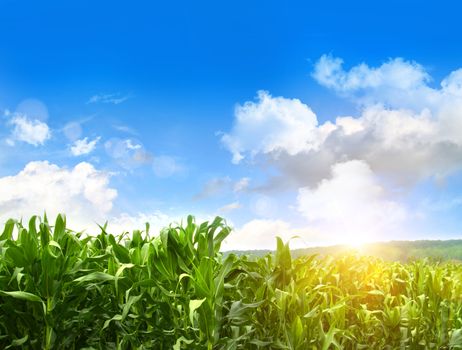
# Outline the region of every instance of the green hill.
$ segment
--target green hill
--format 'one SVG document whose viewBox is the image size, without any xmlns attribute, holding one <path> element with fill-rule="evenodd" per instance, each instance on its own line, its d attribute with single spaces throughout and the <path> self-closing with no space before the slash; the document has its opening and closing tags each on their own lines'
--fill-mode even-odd
<svg viewBox="0 0 462 350">
<path fill-rule="evenodd" d="M 340 255 L 346 253 L 357 253 L 361 255 L 368 255 L 381 258 L 388 261 L 399 261 L 404 262 L 416 259 L 427 258 L 444 261 L 451 260 L 462 260 L 462 240 L 421 240 L 419 241 L 397 241 L 370 243 L 357 248 L 345 245 L 341 245 L 318 247 L 313 247 L 301 249 L 295 249 L 291 251 L 294 258 L 304 256 L 316 254 L 323 256 L 326 255 Z M 232 253 L 241 254 L 247 254 L 251 256 L 263 256 L 271 252 L 270 250 L 249 250 L 247 251 L 232 251 Z"/>
</svg>

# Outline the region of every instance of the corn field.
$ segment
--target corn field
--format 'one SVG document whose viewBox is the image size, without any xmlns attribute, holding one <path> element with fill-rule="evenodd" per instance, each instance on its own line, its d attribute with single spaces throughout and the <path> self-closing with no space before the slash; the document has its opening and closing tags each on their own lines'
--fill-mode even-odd
<svg viewBox="0 0 462 350">
<path fill-rule="evenodd" d="M 109 234 L 103 225 L 98 236 L 90 237 L 67 229 L 64 215 L 59 215 L 53 225 L 35 216 L 25 225 L 12 219 L 7 222 L 0 237 L 0 349 L 310 349 L 462 349 L 462 265 L 455 262 L 440 263 L 422 260 L 404 264 L 361 256 L 322 257 L 310 256 L 293 259 L 288 245 L 278 239 L 276 252 L 260 258 L 230 254 L 225 256 L 220 251 L 221 243 L 231 232 L 220 217 L 209 223 L 196 224 L 190 215 L 184 225 L 165 228 L 159 234 L 150 236 L 148 224 L 144 230 L 116 236 Z"/>
</svg>

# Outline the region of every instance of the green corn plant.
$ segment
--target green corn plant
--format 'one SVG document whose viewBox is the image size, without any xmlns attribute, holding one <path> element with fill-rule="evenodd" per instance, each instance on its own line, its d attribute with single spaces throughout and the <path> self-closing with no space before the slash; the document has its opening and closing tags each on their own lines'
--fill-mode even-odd
<svg viewBox="0 0 462 350">
<path fill-rule="evenodd" d="M 190 215 L 183 224 L 166 227 L 157 234 L 151 233 L 148 223 L 144 229 L 116 235 L 107 232 L 107 225 L 100 226 L 101 232 L 95 237 L 67 229 L 65 216 L 60 214 L 52 225 L 47 218 L 32 217 L 25 226 L 21 221 L 7 220 L 0 236 L 0 349 L 231 349 L 462 349 L 462 265 L 457 262 L 443 262 L 425 259 L 407 263 L 387 262 L 380 259 L 349 253 L 337 256 L 303 256 L 293 260 L 289 244 L 277 238 L 275 252 L 262 257 L 230 254 L 225 256 L 220 250 L 222 241 L 233 232 L 220 217 L 198 225 Z"/>
</svg>

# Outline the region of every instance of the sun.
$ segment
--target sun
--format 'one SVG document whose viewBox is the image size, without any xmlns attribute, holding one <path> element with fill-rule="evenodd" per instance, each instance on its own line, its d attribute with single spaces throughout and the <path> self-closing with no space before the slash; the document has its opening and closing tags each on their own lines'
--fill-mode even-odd
<svg viewBox="0 0 462 350">
<path fill-rule="evenodd" d="M 363 247 L 363 246 L 369 242 L 369 241 L 366 235 L 356 234 L 358 235 L 351 235 L 345 243 L 347 245 L 353 248 L 354 248 L 358 249 Z"/>
<path fill-rule="evenodd" d="M 349 246 L 353 248 L 362 248 L 366 243 L 365 241 L 361 240 L 353 240 L 355 241 L 348 242 L 348 246 Z"/>
</svg>

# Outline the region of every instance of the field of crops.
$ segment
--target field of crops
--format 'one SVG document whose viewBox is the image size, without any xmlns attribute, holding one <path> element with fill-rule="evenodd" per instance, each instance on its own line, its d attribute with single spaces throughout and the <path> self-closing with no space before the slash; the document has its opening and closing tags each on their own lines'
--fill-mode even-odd
<svg viewBox="0 0 462 350">
<path fill-rule="evenodd" d="M 334 349 L 462 349 L 462 265 L 454 262 L 438 263 L 421 260 L 406 264 L 350 255 L 332 258 L 311 256 L 292 259 L 288 245 L 278 239 L 276 254 L 254 259 L 231 254 L 224 257 L 220 251 L 221 242 L 231 232 L 221 219 L 199 225 L 190 216 L 182 227 L 172 226 L 155 235 L 148 232 L 150 228 L 127 235 L 113 236 L 102 227 L 102 233 L 95 237 L 87 237 L 66 229 L 64 216 L 59 216 L 54 224 L 33 217 L 26 225 L 11 220 L 7 222 L 0 238 L 0 348 L 49 349 Z"/>
</svg>

